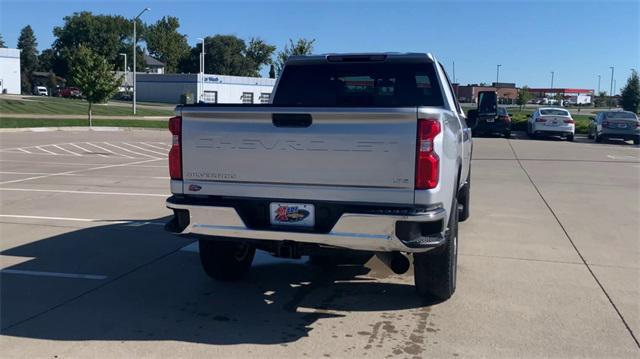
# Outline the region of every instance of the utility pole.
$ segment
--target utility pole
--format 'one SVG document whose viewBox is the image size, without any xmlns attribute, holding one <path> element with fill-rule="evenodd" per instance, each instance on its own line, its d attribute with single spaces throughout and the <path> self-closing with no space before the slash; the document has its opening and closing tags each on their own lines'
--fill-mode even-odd
<svg viewBox="0 0 640 359">
<path fill-rule="evenodd" d="M 613 103 L 613 91 L 614 85 L 613 87 L 614 67 L 612 66 L 610 67 L 611 71 L 611 75 L 610 90 L 609 94 L 610 98 L 609 104 L 609 108 L 611 108 Z"/>
<path fill-rule="evenodd" d="M 553 88 L 554 84 L 554 71 L 551 71 L 551 88 L 553 91 L 554 86 Z"/>
<path fill-rule="evenodd" d="M 205 39 L 203 38 L 197 38 L 197 40 L 201 40 L 201 44 L 200 65 L 200 75 L 201 81 L 199 95 L 199 100 L 200 102 L 204 102 L 204 82 L 205 62 L 204 64 L 205 58 Z"/>
<path fill-rule="evenodd" d="M 124 57 L 124 72 L 125 86 L 126 84 L 128 88 L 127 70 L 127 54 L 125 53 L 119 53 L 119 55 Z M 128 90 L 127 91 L 128 93 Z"/>
<path fill-rule="evenodd" d="M 601 75 L 598 75 L 598 94 L 600 93 L 601 85 Z"/>
<path fill-rule="evenodd" d="M 455 61 L 453 61 L 453 68 L 452 66 L 453 72 L 453 82 L 456 83 L 455 68 Z"/>
<path fill-rule="evenodd" d="M 499 64 L 497 66 L 496 83 L 496 88 L 498 87 L 499 81 L 499 75 L 500 67 L 503 65 Z"/>
<path fill-rule="evenodd" d="M 136 115 L 136 103 L 137 99 L 136 82 L 136 54 L 137 46 L 136 25 L 137 21 L 144 12 L 151 10 L 151 9 L 147 7 L 138 14 L 133 20 L 133 114 Z"/>
</svg>

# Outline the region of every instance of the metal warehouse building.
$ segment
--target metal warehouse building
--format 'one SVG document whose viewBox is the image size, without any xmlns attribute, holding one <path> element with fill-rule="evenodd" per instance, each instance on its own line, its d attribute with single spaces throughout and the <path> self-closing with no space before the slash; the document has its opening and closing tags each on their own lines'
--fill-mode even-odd
<svg viewBox="0 0 640 359">
<path fill-rule="evenodd" d="M 151 102 L 180 103 L 181 95 L 191 93 L 196 102 L 200 101 L 208 103 L 236 103 L 253 104 L 268 103 L 276 80 L 268 78 L 247 77 L 203 74 L 138 74 L 136 79 L 137 83 L 137 100 Z"/>
<path fill-rule="evenodd" d="M 20 58 L 20 50 L 8 48 L 0 48 L 0 93 L 17 94 L 21 94 L 21 81 Z"/>
</svg>

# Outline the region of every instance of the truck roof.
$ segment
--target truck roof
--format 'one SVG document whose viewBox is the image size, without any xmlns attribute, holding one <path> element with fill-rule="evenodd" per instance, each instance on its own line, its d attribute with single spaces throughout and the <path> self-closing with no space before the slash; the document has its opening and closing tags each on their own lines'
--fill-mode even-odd
<svg viewBox="0 0 640 359">
<path fill-rule="evenodd" d="M 397 62 L 434 62 L 435 60 L 433 56 L 429 53 L 411 53 L 389 52 L 372 52 L 370 53 L 332 53 L 309 55 L 304 55 L 292 56 L 287 60 L 286 64 L 297 64 L 302 63 L 307 64 L 316 63 L 339 62 L 361 62 L 374 61 Z"/>
</svg>

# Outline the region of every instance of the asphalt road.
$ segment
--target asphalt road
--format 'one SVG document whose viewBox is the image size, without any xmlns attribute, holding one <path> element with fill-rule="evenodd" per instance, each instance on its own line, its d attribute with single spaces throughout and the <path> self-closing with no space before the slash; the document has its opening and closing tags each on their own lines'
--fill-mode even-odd
<svg viewBox="0 0 640 359">
<path fill-rule="evenodd" d="M 420 301 L 414 294 L 411 275 L 395 276 L 374 259 L 364 267 L 342 267 L 328 273 L 299 260 L 282 260 L 259 254 L 246 282 L 225 285 L 208 279 L 201 269 L 196 248 L 188 240 L 164 233 L 162 225 L 170 214 L 163 204 L 169 190 L 165 154 L 170 140 L 168 133 L 149 130 L 112 132 L 0 132 L 0 351 L 4 358 L 129 357 L 297 358 L 484 357 L 498 358 L 531 357 L 639 357 L 640 324 L 640 149 L 627 143 L 593 143 L 490 138 L 475 139 L 471 219 L 461 224 L 458 290 L 451 300 L 441 303 Z"/>
</svg>

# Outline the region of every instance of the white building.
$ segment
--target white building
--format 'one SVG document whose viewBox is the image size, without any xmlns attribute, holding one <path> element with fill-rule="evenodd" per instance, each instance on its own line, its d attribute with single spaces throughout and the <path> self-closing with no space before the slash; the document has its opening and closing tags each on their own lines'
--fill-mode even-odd
<svg viewBox="0 0 640 359">
<path fill-rule="evenodd" d="M 0 48 L 0 93 L 17 94 L 21 94 L 21 83 L 20 54 L 20 50 L 8 48 Z"/>
<path fill-rule="evenodd" d="M 136 75 L 137 95 L 137 101 L 179 103 L 183 94 L 192 93 L 195 102 L 218 103 L 236 103 L 253 104 L 268 103 L 275 84 L 276 79 L 249 77 L 202 74 L 140 74 Z"/>
</svg>

